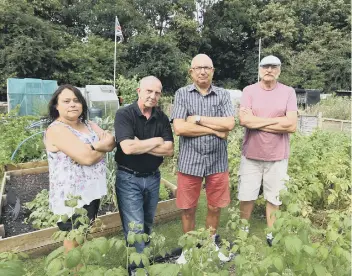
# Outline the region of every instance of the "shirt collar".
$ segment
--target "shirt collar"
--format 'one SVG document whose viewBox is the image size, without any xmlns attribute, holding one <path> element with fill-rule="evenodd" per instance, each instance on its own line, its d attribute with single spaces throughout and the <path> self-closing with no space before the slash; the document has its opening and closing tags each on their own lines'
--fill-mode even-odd
<svg viewBox="0 0 352 276">
<path fill-rule="evenodd" d="M 216 94 L 217 96 L 218 92 L 215 86 L 211 84 L 208 95 L 210 95 L 212 93 Z M 200 92 L 197 89 L 197 88 L 194 83 L 190 85 L 189 84 L 188 91 L 191 92 L 195 91 Z"/>
<path fill-rule="evenodd" d="M 142 116 L 145 117 L 142 113 L 140 109 L 139 108 L 137 101 L 135 101 L 132 105 L 132 106 L 133 109 L 140 118 Z M 152 109 L 152 113 L 150 118 L 154 117 L 155 118 L 157 119 L 159 114 L 159 107 L 153 107 Z"/>
</svg>

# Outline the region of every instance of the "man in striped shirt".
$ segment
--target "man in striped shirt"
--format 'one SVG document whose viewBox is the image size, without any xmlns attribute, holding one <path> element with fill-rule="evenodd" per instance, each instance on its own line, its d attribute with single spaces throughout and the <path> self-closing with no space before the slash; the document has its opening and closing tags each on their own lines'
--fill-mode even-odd
<svg viewBox="0 0 352 276">
<path fill-rule="evenodd" d="M 208 211 L 206 221 L 206 227 L 211 229 L 214 240 L 219 221 L 221 209 L 227 206 L 230 201 L 227 145 L 227 135 L 234 127 L 234 109 L 229 94 L 226 90 L 212 85 L 214 70 L 212 61 L 207 55 L 199 54 L 193 58 L 189 72 L 193 80 L 193 84 L 180 88 L 176 93 L 172 116 L 175 135 L 180 136 L 180 150 L 178 162 L 178 184 L 176 204 L 182 211 L 182 219 L 183 231 L 187 233 L 195 228 L 195 214 L 203 178 L 205 178 Z M 186 263 L 183 252 L 177 263 Z M 225 261 L 229 259 L 220 252 L 219 259 Z"/>
</svg>

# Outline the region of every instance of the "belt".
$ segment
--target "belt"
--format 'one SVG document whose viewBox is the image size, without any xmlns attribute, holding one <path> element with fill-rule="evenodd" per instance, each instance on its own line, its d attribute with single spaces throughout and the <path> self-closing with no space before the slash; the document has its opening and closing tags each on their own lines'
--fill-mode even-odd
<svg viewBox="0 0 352 276">
<path fill-rule="evenodd" d="M 158 173 L 160 171 L 158 170 L 151 172 L 138 172 L 123 166 L 119 165 L 118 167 L 118 171 L 119 170 L 132 174 L 137 177 L 146 177 L 154 175 Z"/>
</svg>

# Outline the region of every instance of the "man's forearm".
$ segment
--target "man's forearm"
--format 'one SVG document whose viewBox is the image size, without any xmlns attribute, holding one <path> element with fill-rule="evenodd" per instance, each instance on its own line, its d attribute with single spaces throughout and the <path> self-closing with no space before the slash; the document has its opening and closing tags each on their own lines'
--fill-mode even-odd
<svg viewBox="0 0 352 276">
<path fill-rule="evenodd" d="M 275 118 L 262 118 L 254 116 L 251 117 L 247 119 L 240 119 L 240 125 L 246 127 L 250 129 L 260 129 L 260 128 L 268 126 L 277 124 L 277 121 L 273 120 Z"/>
<path fill-rule="evenodd" d="M 217 131 L 223 132 L 228 131 L 226 127 L 219 126 L 210 124 L 201 124 L 206 127 L 214 130 Z"/>
<path fill-rule="evenodd" d="M 217 131 L 230 131 L 234 128 L 235 122 L 234 117 L 211 117 L 201 116 L 200 125 L 210 128 Z"/>
<path fill-rule="evenodd" d="M 155 138 L 149 138 L 151 139 L 142 140 L 134 139 L 136 140 L 131 140 L 131 139 L 120 142 L 121 147 L 125 154 L 130 155 L 137 155 L 146 153 L 150 151 L 156 147 L 160 145 L 161 144 L 156 143 L 156 142 Z"/>
<path fill-rule="evenodd" d="M 154 148 L 148 152 L 147 153 L 155 156 L 159 156 L 161 157 L 168 156 L 172 156 L 174 151 L 173 150 L 173 143 L 169 141 L 165 141 L 163 145 L 158 146 Z"/>
<path fill-rule="evenodd" d="M 210 128 L 192 123 L 191 123 L 183 121 L 181 122 L 174 123 L 174 129 L 175 133 L 177 136 L 196 137 L 208 135 L 216 134 L 216 131 Z"/>
<path fill-rule="evenodd" d="M 295 132 L 296 128 L 296 124 L 294 123 L 290 123 L 288 120 L 287 122 L 283 121 L 279 123 L 274 125 L 269 125 L 258 129 L 260 130 L 272 133 L 291 133 Z"/>
</svg>

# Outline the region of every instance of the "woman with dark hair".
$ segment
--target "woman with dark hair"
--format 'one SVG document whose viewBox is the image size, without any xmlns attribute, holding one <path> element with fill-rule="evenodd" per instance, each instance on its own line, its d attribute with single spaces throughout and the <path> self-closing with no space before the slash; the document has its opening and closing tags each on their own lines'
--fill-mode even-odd
<svg viewBox="0 0 352 276">
<path fill-rule="evenodd" d="M 78 202 L 77 208 L 84 207 L 87 211 L 88 218 L 92 221 L 96 218 L 101 197 L 107 193 L 106 180 L 106 170 L 104 158 L 106 152 L 112 151 L 115 146 L 115 140 L 112 135 L 104 131 L 96 124 L 87 120 L 87 115 L 88 109 L 86 101 L 79 90 L 71 85 L 62 85 L 54 93 L 49 103 L 49 115 L 51 122 L 46 131 L 44 139 L 48 157 L 50 186 L 49 197 L 49 205 L 54 214 L 62 215 L 66 215 L 74 220 L 76 215 L 73 216 L 73 208 L 65 206 L 65 201 L 70 195 L 75 196 L 79 196 L 82 198 Z M 78 226 L 70 219 L 66 222 L 58 222 L 59 229 L 63 231 L 67 231 Z M 64 240 L 64 246 L 66 252 L 77 246 L 76 241 Z"/>
</svg>

